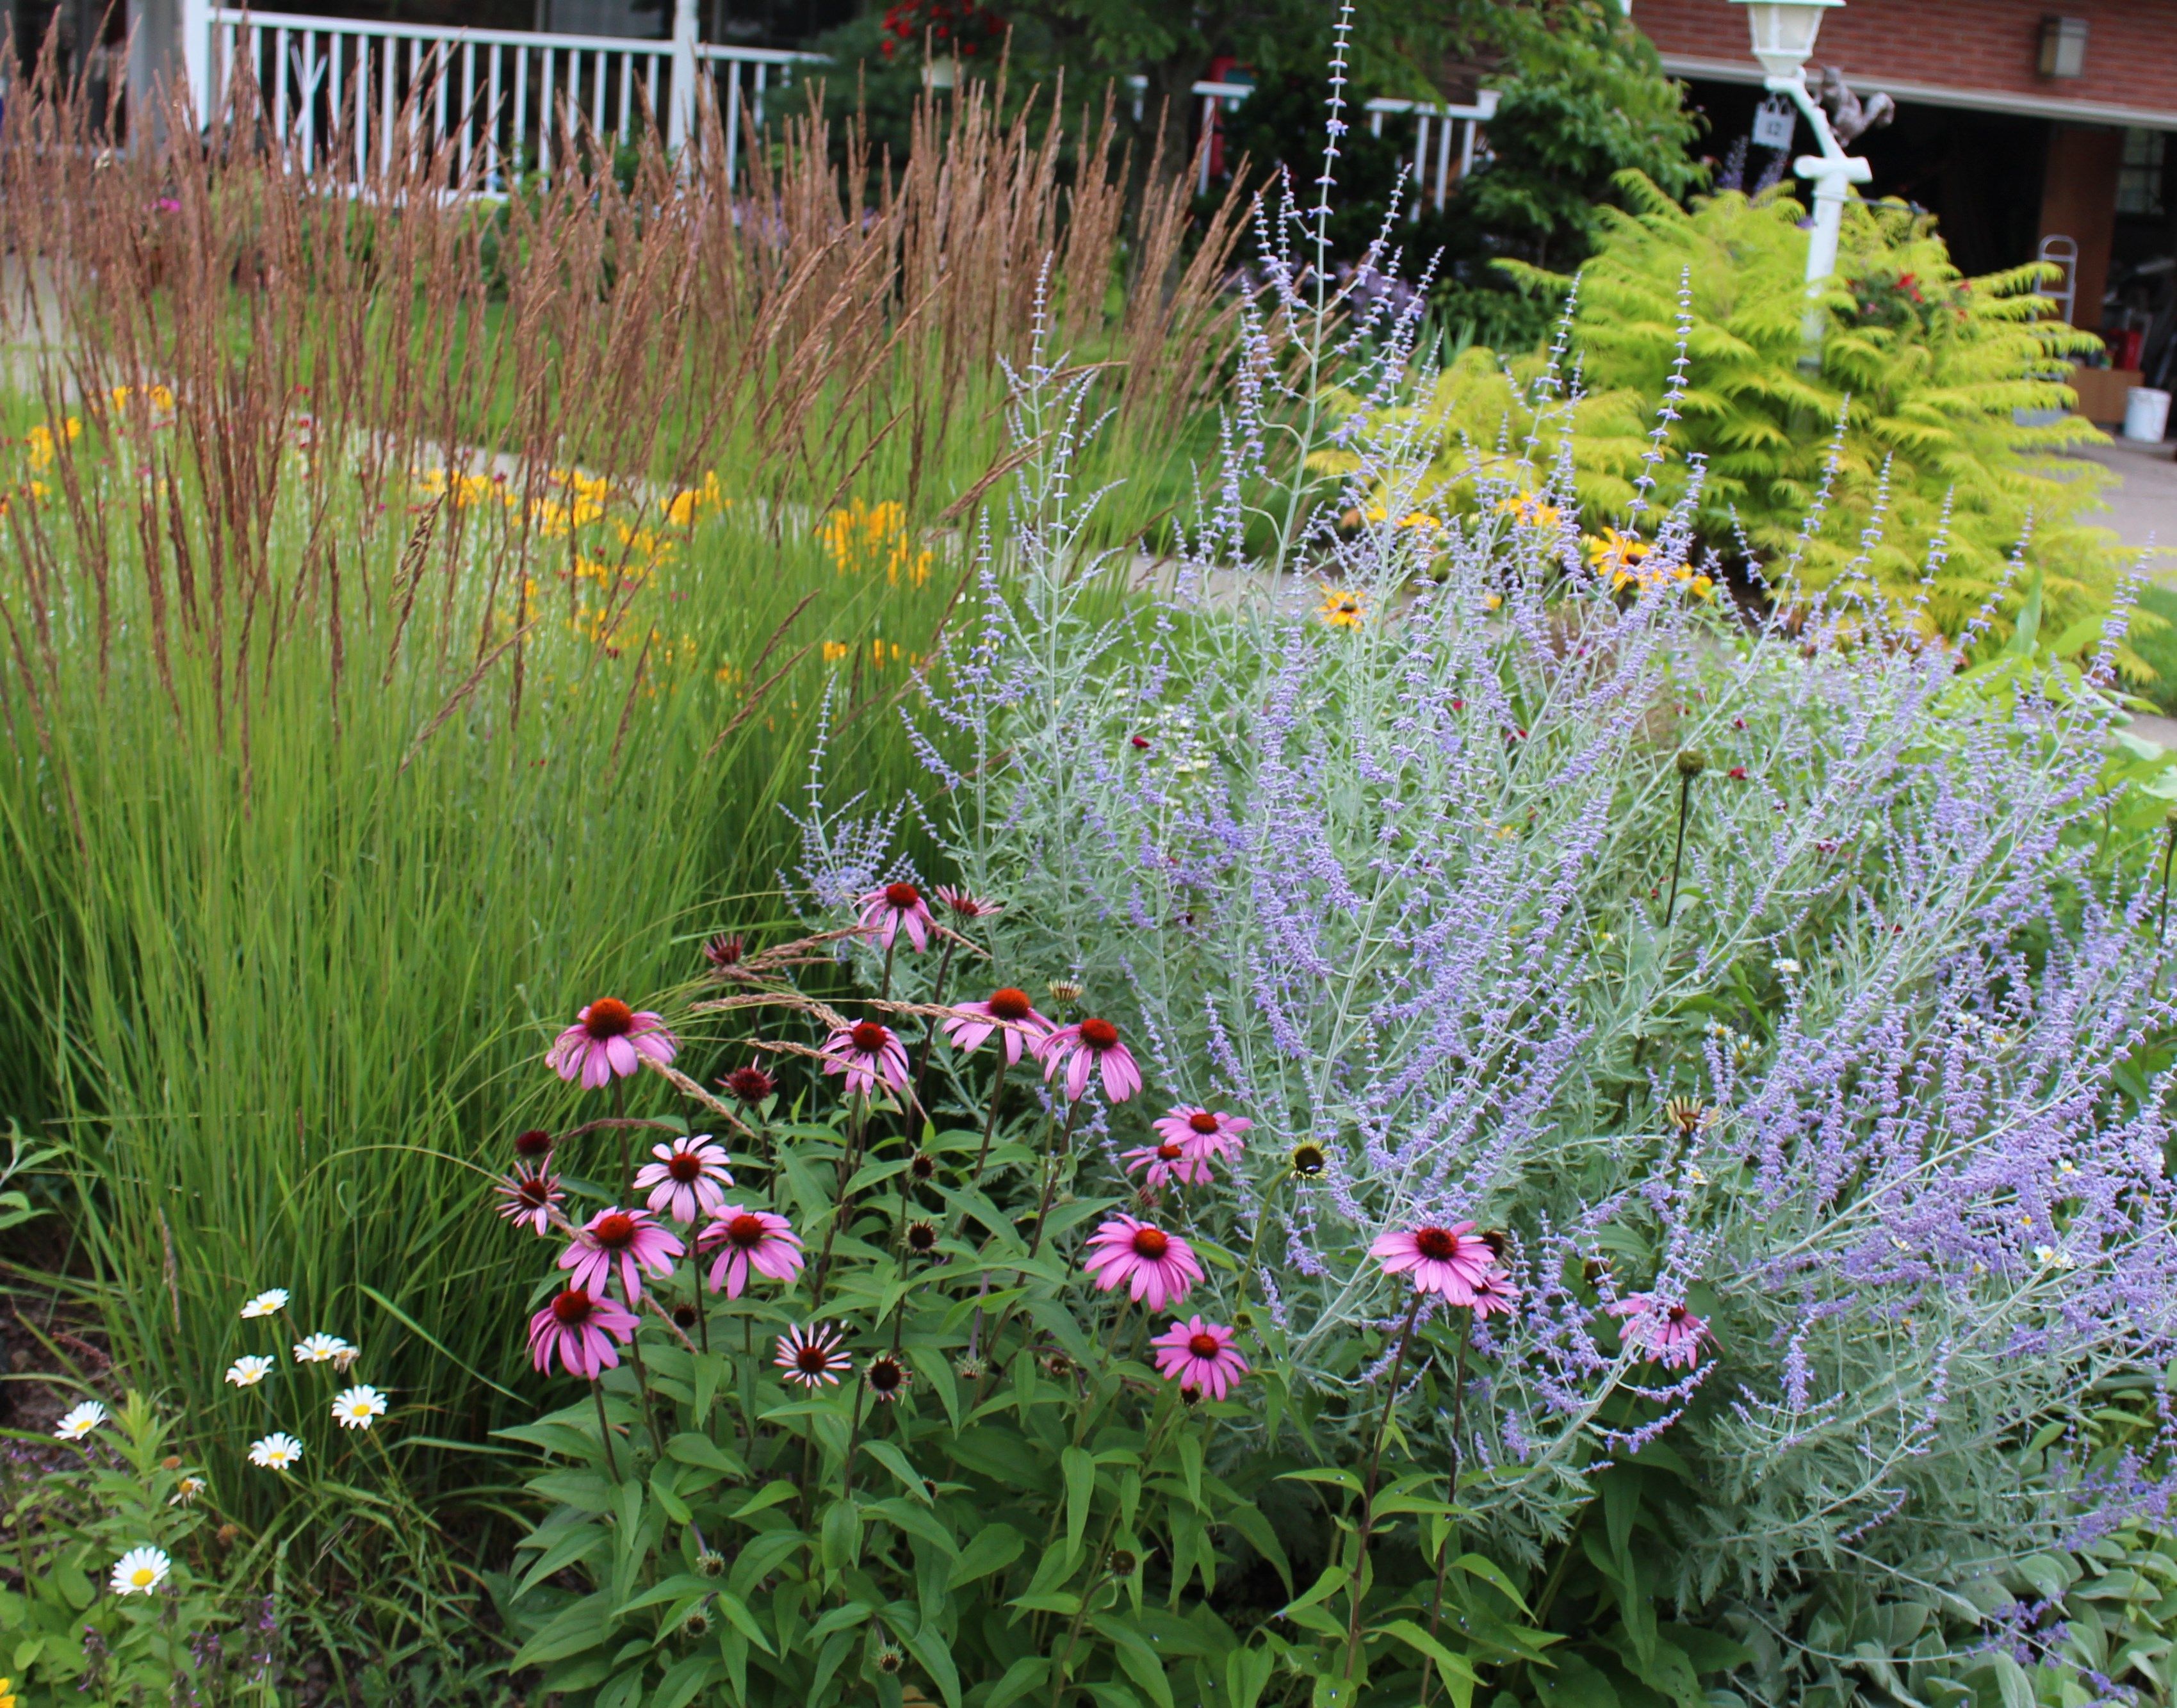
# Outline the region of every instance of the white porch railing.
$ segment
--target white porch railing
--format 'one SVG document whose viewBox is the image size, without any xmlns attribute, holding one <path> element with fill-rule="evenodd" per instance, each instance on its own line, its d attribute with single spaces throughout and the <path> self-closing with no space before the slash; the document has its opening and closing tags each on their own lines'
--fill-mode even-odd
<svg viewBox="0 0 2177 1708">
<path fill-rule="evenodd" d="M 728 180 L 736 182 L 745 117 L 761 128 L 767 93 L 791 85 L 797 65 L 823 61 L 820 55 L 703 43 L 696 38 L 696 0 L 676 0 L 672 36 L 662 41 L 521 31 L 444 28 L 242 9 L 204 0 L 182 0 L 183 49 L 193 104 L 204 126 L 220 117 L 239 67 L 254 86 L 261 119 L 308 170 L 348 168 L 359 184 L 377 167 L 448 150 L 462 183 L 502 193 L 527 172 L 548 176 L 575 120 L 597 136 L 628 139 L 647 120 L 663 123 L 668 149 L 685 144 L 694 127 L 698 91 L 707 78 L 722 120 Z M 1481 129 L 1497 112 L 1498 91 L 1482 90 L 1470 106 L 1376 98 L 1365 104 L 1372 134 L 1382 135 L 1388 117 L 1413 121 L 1411 218 L 1427 202 L 1440 211 L 1476 160 Z M 1199 103 L 1198 138 L 1209 134 L 1252 92 L 1247 84 L 1202 80 L 1192 87 Z M 1198 150 L 1198 191 L 1207 194 L 1212 174 L 1212 150 Z M 1134 111 L 1140 117 L 1146 80 L 1134 78 Z M 336 162 L 327 153 L 336 143 L 350 158 Z"/>
<path fill-rule="evenodd" d="M 202 123 L 220 117 L 238 66 L 255 87 L 262 119 L 308 170 L 349 165 L 357 182 L 401 158 L 449 150 L 462 180 L 501 193 L 526 172 L 550 173 L 570 122 L 581 120 L 595 135 L 627 140 L 652 116 L 674 149 L 685 141 L 694 124 L 697 88 L 707 76 L 723 120 L 728 176 L 737 174 L 744 114 L 761 127 L 767 93 L 791 85 L 795 67 L 822 56 L 702 43 L 695 39 L 693 0 L 679 0 L 674 37 L 662 41 L 521 31 L 442 28 L 202 6 L 202 60 L 189 55 L 191 94 Z M 326 156 L 336 139 L 352 161 L 334 161 Z"/>
</svg>

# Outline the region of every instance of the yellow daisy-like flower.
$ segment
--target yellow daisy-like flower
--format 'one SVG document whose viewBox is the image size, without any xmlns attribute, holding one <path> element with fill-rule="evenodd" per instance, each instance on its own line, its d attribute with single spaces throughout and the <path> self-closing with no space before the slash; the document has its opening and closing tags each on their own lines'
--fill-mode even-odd
<svg viewBox="0 0 2177 1708">
<path fill-rule="evenodd" d="M 1643 581 L 1642 568 L 1652 548 L 1637 536 L 1609 527 L 1599 536 L 1586 537 L 1585 543 L 1590 565 L 1599 573 L 1608 573 L 1614 591 Z"/>
<path fill-rule="evenodd" d="M 821 655 L 826 663 L 835 663 L 848 658 L 853 649 L 849 644 L 827 640 L 821 645 Z"/>
<path fill-rule="evenodd" d="M 1356 629 L 1361 625 L 1365 612 L 1365 596 L 1356 590 L 1341 589 L 1325 585 L 1315 616 L 1326 625 L 1335 628 Z"/>
<path fill-rule="evenodd" d="M 1545 502 L 1540 494 L 1530 488 L 1499 500 L 1496 507 L 1499 511 L 1511 515 L 1516 522 L 1522 526 L 1541 528 L 1555 527 L 1563 518 L 1559 507 Z"/>
<path fill-rule="evenodd" d="M 0 1677 L 0 1708 L 19 1708 L 19 1698 L 14 1691 L 12 1678 Z"/>
</svg>

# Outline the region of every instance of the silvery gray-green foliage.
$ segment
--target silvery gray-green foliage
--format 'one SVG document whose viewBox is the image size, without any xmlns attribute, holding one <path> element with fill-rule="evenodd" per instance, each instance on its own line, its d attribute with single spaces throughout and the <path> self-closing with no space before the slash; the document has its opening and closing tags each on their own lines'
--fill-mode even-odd
<svg viewBox="0 0 2177 1708">
<path fill-rule="evenodd" d="M 1410 1450 L 1465 1465 L 1462 1495 L 1501 1543 L 1529 1551 L 1563 1530 L 1609 1455 L 1667 1450 L 1690 1464 L 1703 1492 L 1677 1589 L 1764 1585 L 1813 1564 L 1880 1574 L 1937 1557 L 1960 1580 L 2164 1503 L 2142 1460 L 2022 1491 L 2006 1449 L 2072 1410 L 2083 1387 L 2167 1356 L 2176 1297 L 2165 1153 L 2169 999 L 2158 990 L 2141 861 L 2108 843 L 2098 774 L 2114 707 L 2091 679 L 1995 696 L 1959 686 L 1954 653 L 1916 638 L 1909 614 L 1846 601 L 1764 619 L 1691 592 L 1687 510 L 1648 515 L 1603 564 L 1580 530 L 1563 441 L 1503 446 L 1480 512 L 1423 523 L 1407 516 L 1425 462 L 1394 412 L 1420 372 L 1392 326 L 1334 347 L 1302 272 L 1270 259 L 1299 354 L 1250 319 L 1229 463 L 1170 595 L 1113 614 L 1105 582 L 1123 566 L 1084 561 L 1067 466 L 1088 404 L 1048 353 L 1020 381 L 1022 439 L 1039 448 L 936 713 L 968 756 L 931 760 L 935 822 L 963 879 L 1007 899 L 1004 959 L 1081 982 L 1173 1100 L 1221 1104 L 1257 1121 L 1240 1199 L 1247 1263 L 1220 1305 L 1258 1314 L 1265 1351 L 1327 1393 L 1379 1381 L 1403 1298 L 1365 1254 L 1380 1230 L 1461 1218 L 1502 1230 L 1523 1295 L 1518 1314 L 1476 1326 L 1457 1404 L 1443 1388 L 1454 1334 L 1438 1329 L 1434 1436 Z M 1342 362 L 1368 406 L 1335 429 L 1360 467 L 1343 493 L 1276 478 L 1327 436 L 1286 376 Z M 1621 1340 L 1612 1305 L 1683 1306 L 1709 1324 L 1698 1369 L 1661 1368 Z M 882 863 L 881 838 L 847 836 L 810 821 L 810 888 L 833 905 Z M 1359 603 L 1350 627 L 1313 610 L 1315 577 Z M 1320 1176 L 1296 1179 L 1287 1153 L 1308 1143 L 1326 1154 Z M 1390 494 L 1378 520 L 1349 525 L 1367 493 Z"/>
</svg>

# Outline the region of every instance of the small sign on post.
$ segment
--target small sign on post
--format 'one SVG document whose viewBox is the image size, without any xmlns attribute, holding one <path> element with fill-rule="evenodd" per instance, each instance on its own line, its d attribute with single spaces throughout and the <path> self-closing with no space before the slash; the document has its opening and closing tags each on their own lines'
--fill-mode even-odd
<svg viewBox="0 0 2177 1708">
<path fill-rule="evenodd" d="M 1798 115 L 1791 101 L 1773 95 L 1763 101 L 1754 114 L 1751 139 L 1756 146 L 1774 150 L 1787 150 L 1793 145 Z"/>
</svg>

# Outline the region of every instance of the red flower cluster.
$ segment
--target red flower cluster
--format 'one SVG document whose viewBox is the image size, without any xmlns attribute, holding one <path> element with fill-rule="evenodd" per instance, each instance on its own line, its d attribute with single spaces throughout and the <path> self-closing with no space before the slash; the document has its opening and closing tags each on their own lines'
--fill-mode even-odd
<svg viewBox="0 0 2177 1708">
<path fill-rule="evenodd" d="M 913 51 L 928 39 L 934 52 L 969 57 L 1004 33 L 1005 25 L 994 11 L 971 0 L 897 0 L 884 14 L 881 52 L 889 60 L 903 46 Z"/>
</svg>

